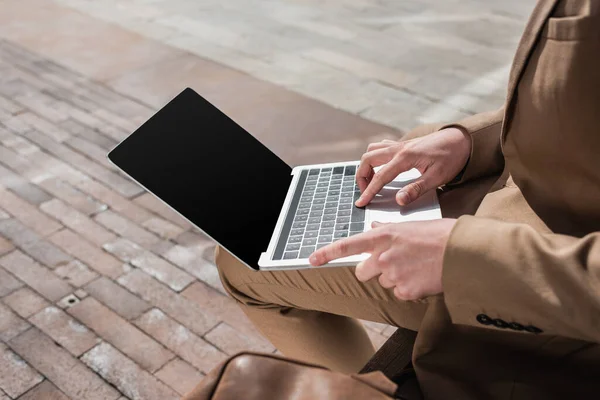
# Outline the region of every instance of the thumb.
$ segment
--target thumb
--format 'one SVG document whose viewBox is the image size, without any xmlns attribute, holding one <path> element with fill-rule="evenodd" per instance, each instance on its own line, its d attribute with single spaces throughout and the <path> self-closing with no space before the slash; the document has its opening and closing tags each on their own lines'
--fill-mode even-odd
<svg viewBox="0 0 600 400">
<path fill-rule="evenodd" d="M 384 223 L 376 221 L 374 221 L 371 223 L 371 227 L 374 228 L 376 228 L 390 224 L 388 223 Z"/>
<path fill-rule="evenodd" d="M 397 192 L 396 196 L 396 200 L 398 204 L 402 206 L 407 205 L 411 203 L 417 199 L 422 195 L 437 186 L 431 178 L 430 176 L 424 175 L 415 181 L 407 185 Z"/>
</svg>

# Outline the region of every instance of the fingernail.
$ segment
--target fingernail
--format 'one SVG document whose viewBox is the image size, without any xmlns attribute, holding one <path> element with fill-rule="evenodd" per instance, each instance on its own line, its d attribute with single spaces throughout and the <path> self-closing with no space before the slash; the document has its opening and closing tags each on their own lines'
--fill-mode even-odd
<svg viewBox="0 0 600 400">
<path fill-rule="evenodd" d="M 309 258 L 309 261 L 311 265 L 316 266 L 317 264 L 317 257 L 313 255 L 312 254 Z"/>
<path fill-rule="evenodd" d="M 361 196 L 355 203 L 355 205 L 360 206 L 358 205 L 362 204 L 363 198 L 363 196 Z"/>
<path fill-rule="evenodd" d="M 409 194 L 403 191 L 399 191 L 397 195 L 397 199 L 400 204 L 403 205 L 407 204 L 409 201 Z"/>
</svg>

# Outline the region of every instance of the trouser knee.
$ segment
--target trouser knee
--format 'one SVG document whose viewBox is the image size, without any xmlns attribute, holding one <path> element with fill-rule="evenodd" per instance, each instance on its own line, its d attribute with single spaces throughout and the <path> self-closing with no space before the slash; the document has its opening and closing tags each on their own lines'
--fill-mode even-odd
<svg viewBox="0 0 600 400">
<path fill-rule="evenodd" d="M 217 245 L 215 252 L 215 261 L 221 281 L 226 292 L 233 298 L 239 302 L 246 305 L 252 305 L 260 302 L 252 296 L 245 288 L 243 277 L 249 274 L 257 273 L 252 271 L 245 265 L 226 250 Z"/>
</svg>

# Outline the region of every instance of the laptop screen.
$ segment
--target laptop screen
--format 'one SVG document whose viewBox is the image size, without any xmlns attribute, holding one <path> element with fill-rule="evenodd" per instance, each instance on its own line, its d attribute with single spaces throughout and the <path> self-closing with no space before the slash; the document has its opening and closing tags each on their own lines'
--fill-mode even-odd
<svg viewBox="0 0 600 400">
<path fill-rule="evenodd" d="M 240 126 L 192 90 L 187 88 L 108 154 L 109 159 L 143 186 L 178 212 L 251 267 L 257 269 L 260 255 L 267 248 L 292 179 L 291 168 Z"/>
</svg>

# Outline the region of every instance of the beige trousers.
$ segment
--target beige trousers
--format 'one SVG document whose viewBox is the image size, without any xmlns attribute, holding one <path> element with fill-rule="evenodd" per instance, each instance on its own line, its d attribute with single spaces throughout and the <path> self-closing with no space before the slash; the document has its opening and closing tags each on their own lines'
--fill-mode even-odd
<svg viewBox="0 0 600 400">
<path fill-rule="evenodd" d="M 286 356 L 315 363 L 346 373 L 359 371 L 374 353 L 374 348 L 363 326 L 357 319 L 363 319 L 417 330 L 428 305 L 424 302 L 407 302 L 396 299 L 391 290 L 382 288 L 376 279 L 366 283 L 359 282 L 354 275 L 354 267 L 317 268 L 287 271 L 259 272 L 251 270 L 223 249 L 217 248 L 216 261 L 224 287 L 239 304 L 247 316 L 272 343 Z"/>
</svg>

